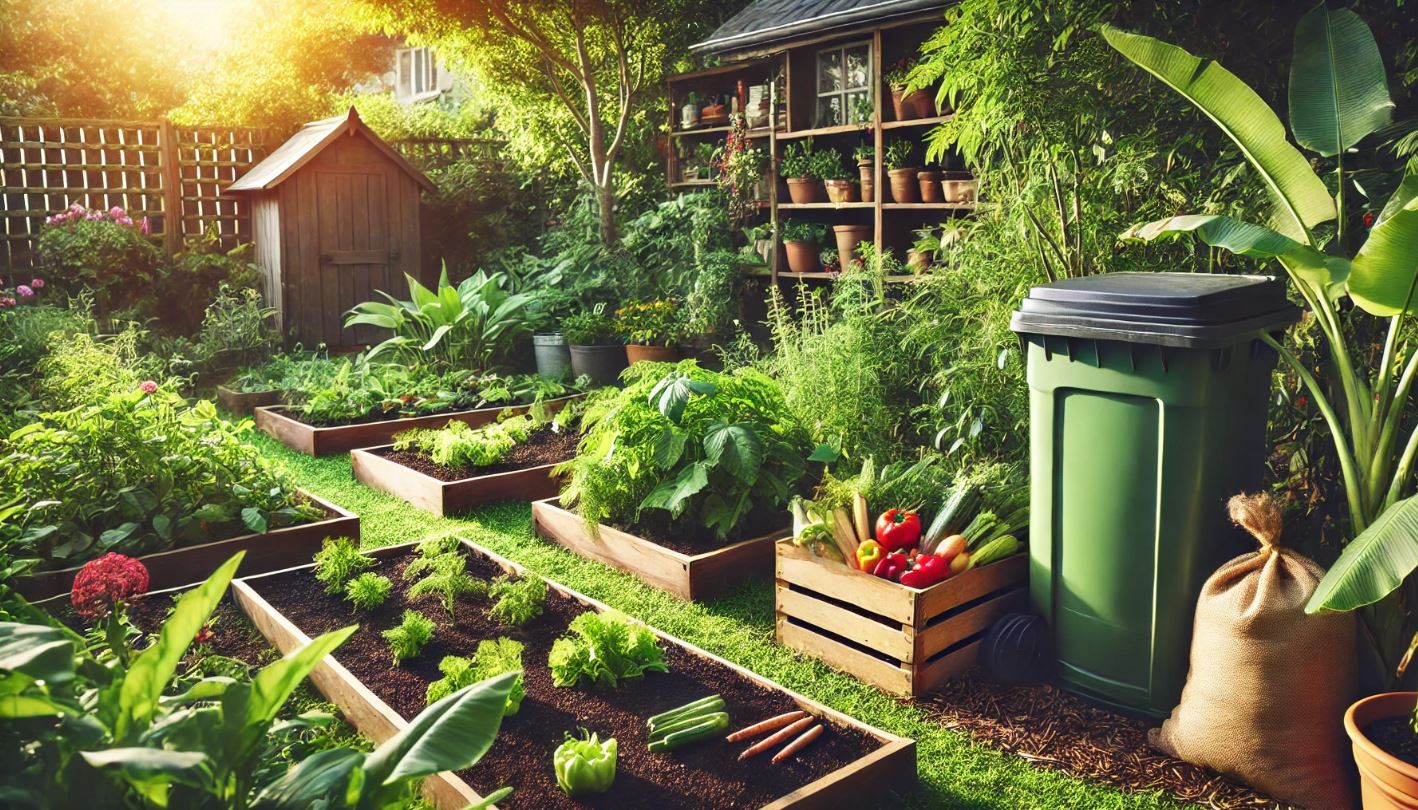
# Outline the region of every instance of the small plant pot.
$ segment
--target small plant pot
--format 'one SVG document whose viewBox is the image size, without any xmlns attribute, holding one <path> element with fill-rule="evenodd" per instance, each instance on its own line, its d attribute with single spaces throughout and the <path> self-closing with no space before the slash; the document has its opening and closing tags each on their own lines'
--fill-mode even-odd
<svg viewBox="0 0 1418 810">
<path fill-rule="evenodd" d="M 874 177 L 874 166 L 871 160 L 866 160 L 858 163 L 860 177 L 861 195 L 862 202 L 874 202 L 875 198 Z"/>
<path fill-rule="evenodd" d="M 943 172 L 938 171 L 923 171 L 917 175 L 921 203 L 939 203 L 944 201 L 942 185 Z"/>
<path fill-rule="evenodd" d="M 931 262 L 931 258 L 929 254 L 912 248 L 908 249 L 906 265 L 915 274 L 922 274 L 929 270 Z"/>
<path fill-rule="evenodd" d="M 538 375 L 545 378 L 560 380 L 567 378 L 571 365 L 570 353 L 565 338 L 559 332 L 533 335 L 534 356 Z"/>
<path fill-rule="evenodd" d="M 850 180 L 826 180 L 825 185 L 826 193 L 830 202 L 840 204 L 857 202 L 859 198 L 857 184 Z"/>
<path fill-rule="evenodd" d="M 681 358 L 678 349 L 672 346 L 646 345 L 632 343 L 625 345 L 625 352 L 627 359 L 630 364 L 641 362 L 676 362 Z"/>
<path fill-rule="evenodd" d="M 933 93 L 925 90 L 919 90 L 912 93 L 907 97 L 906 101 L 910 106 L 915 119 L 929 118 L 941 114 Z"/>
<path fill-rule="evenodd" d="M 791 272 L 796 273 L 803 273 L 816 272 L 819 268 L 819 250 L 816 240 L 786 242 L 784 245 L 787 263 Z"/>
<path fill-rule="evenodd" d="M 594 384 L 600 386 L 613 385 L 618 381 L 620 372 L 628 366 L 626 350 L 622 344 L 604 344 L 606 345 L 582 346 L 573 345 L 569 346 L 572 371 L 575 377 L 588 376 Z"/>
<path fill-rule="evenodd" d="M 856 261 L 855 254 L 857 246 L 862 242 L 871 238 L 873 229 L 871 225 L 857 224 L 834 225 L 833 229 L 838 251 L 840 264 L 843 269 L 847 269 L 852 262 Z"/>
<path fill-rule="evenodd" d="M 978 180 L 967 172 L 946 172 L 942 181 L 942 195 L 945 202 L 953 204 L 969 204 L 975 202 L 977 194 Z"/>
<path fill-rule="evenodd" d="M 1405 717 L 1413 713 L 1418 692 L 1394 692 L 1370 696 L 1355 703 L 1345 712 L 1344 722 L 1345 730 L 1351 740 L 1353 753 L 1360 777 L 1363 810 L 1413 809 L 1418 806 L 1418 767 L 1411 765 L 1386 751 L 1365 735 L 1364 729 L 1373 722 L 1391 717 Z"/>
<path fill-rule="evenodd" d="M 923 90 L 918 90 L 908 93 L 901 89 L 892 89 L 892 105 L 896 121 L 914 120 L 933 116 L 933 104 L 930 95 Z"/>
<path fill-rule="evenodd" d="M 902 168 L 888 171 L 889 180 L 893 201 L 897 203 L 914 203 L 918 201 L 919 184 L 917 178 L 919 170 L 915 168 Z"/>
<path fill-rule="evenodd" d="M 787 178 L 787 183 L 791 202 L 797 204 L 817 203 L 825 201 L 825 190 L 822 181 L 806 178 Z"/>
</svg>

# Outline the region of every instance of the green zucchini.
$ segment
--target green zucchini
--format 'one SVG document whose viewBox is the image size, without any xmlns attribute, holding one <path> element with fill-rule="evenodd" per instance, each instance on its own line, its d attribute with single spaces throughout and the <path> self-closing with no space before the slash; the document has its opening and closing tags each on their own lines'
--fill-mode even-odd
<svg viewBox="0 0 1418 810">
<path fill-rule="evenodd" d="M 665 721 L 680 715 L 686 715 L 694 713 L 706 707 L 716 705 L 719 709 L 723 708 L 724 702 L 720 695 L 714 694 L 673 709 L 657 714 L 646 719 L 649 726 L 663 725 Z M 708 709 L 712 711 L 716 709 Z"/>
<path fill-rule="evenodd" d="M 1019 540 L 1012 535 L 1005 535 L 987 543 L 971 555 L 966 569 L 980 567 L 1001 560 L 1017 552 L 1020 547 Z"/>
<path fill-rule="evenodd" d="M 971 484 L 957 484 L 929 527 L 925 535 L 925 544 L 932 552 L 942 539 L 956 533 L 967 522 L 966 517 L 974 509 L 979 497 L 979 488 Z"/>
<path fill-rule="evenodd" d="M 665 725 L 655 727 L 651 729 L 649 736 L 651 742 L 667 738 L 671 734 L 698 726 L 707 720 L 722 717 L 727 723 L 728 715 L 723 712 L 713 712 L 707 714 L 694 716 Z"/>
<path fill-rule="evenodd" d="M 719 713 L 689 728 L 674 732 L 661 739 L 651 741 L 648 746 L 649 753 L 662 753 L 675 750 L 689 744 L 713 737 L 717 737 L 722 731 L 728 728 L 729 720 L 727 714 Z"/>
</svg>

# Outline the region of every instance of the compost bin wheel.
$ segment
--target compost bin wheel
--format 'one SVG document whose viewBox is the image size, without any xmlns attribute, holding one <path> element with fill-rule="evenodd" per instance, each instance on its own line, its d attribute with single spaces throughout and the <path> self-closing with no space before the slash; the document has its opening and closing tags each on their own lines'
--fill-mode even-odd
<svg viewBox="0 0 1418 810">
<path fill-rule="evenodd" d="M 1036 684 L 1046 678 L 1051 659 L 1050 650 L 1051 645 L 1047 625 L 1041 617 L 1029 614 L 1011 613 L 1001 617 L 988 630 L 981 643 L 982 664 L 987 675 L 993 680 L 1010 685 Z"/>
</svg>

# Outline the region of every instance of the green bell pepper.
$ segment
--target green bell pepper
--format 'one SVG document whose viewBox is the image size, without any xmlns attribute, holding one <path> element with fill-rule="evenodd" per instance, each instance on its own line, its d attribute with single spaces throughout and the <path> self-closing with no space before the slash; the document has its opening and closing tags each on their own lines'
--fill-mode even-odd
<svg viewBox="0 0 1418 810">
<path fill-rule="evenodd" d="M 566 740 L 554 751 L 554 769 L 558 784 L 564 792 L 573 797 L 591 793 L 602 793 L 610 789 L 614 780 L 617 760 L 617 742 L 613 737 L 601 742 L 597 735 L 582 729 L 583 737 L 578 739 L 566 734 Z"/>
</svg>

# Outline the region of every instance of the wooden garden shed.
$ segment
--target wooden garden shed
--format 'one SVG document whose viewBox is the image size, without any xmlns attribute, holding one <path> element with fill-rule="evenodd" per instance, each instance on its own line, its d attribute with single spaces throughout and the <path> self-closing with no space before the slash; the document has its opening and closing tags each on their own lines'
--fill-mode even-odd
<svg viewBox="0 0 1418 810">
<path fill-rule="evenodd" d="M 404 297 L 404 274 L 420 276 L 420 193 L 435 190 L 431 181 L 366 126 L 352 107 L 347 114 L 309 123 L 227 189 L 249 196 L 256 263 L 262 268 L 270 306 L 276 308 L 279 327 L 288 340 L 311 348 L 322 343 L 332 347 L 364 345 L 380 338 L 372 327 L 343 328 L 343 315 L 356 304 L 377 298 L 380 290 Z"/>
</svg>

